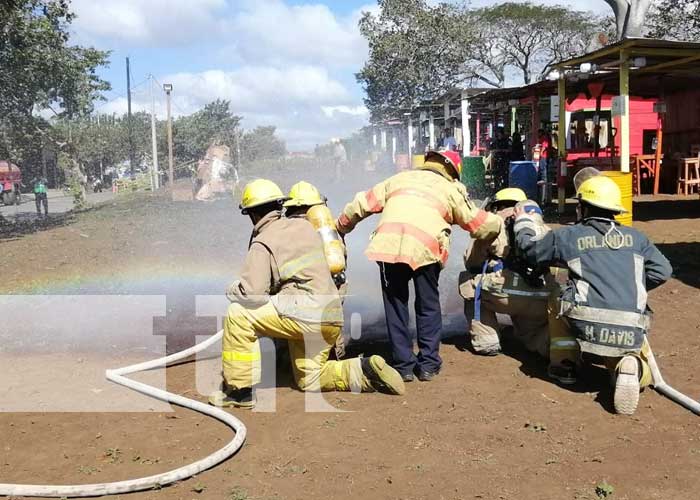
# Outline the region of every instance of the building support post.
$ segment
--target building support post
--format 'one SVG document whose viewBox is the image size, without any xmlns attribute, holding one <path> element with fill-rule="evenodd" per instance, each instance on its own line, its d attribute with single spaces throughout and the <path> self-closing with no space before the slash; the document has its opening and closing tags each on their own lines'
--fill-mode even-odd
<svg viewBox="0 0 700 500">
<path fill-rule="evenodd" d="M 429 116 L 429 146 L 430 150 L 434 150 L 436 146 L 435 134 L 434 119 L 434 118 L 432 114 L 432 109 Z"/>
<path fill-rule="evenodd" d="M 620 158 L 621 172 L 630 173 L 630 133 L 629 92 L 629 74 L 630 64 L 627 54 L 621 52 L 621 59 L 622 63 L 620 66 L 619 80 L 620 94 L 622 101 L 622 112 L 620 116 Z"/>
<path fill-rule="evenodd" d="M 565 191 L 567 173 L 566 154 L 566 139 L 567 135 L 566 124 L 566 81 L 563 73 L 558 82 L 558 95 L 559 105 L 558 128 L 558 160 L 559 164 L 558 187 L 558 214 L 564 214 L 566 200 Z"/>
<path fill-rule="evenodd" d="M 462 94 L 461 105 L 462 133 L 462 147 L 464 156 L 469 156 L 471 153 L 471 136 L 469 114 L 469 100 L 465 93 Z"/>
<path fill-rule="evenodd" d="M 476 123 L 476 135 L 475 144 L 476 154 L 480 156 L 480 149 L 481 143 L 480 145 L 481 131 L 481 114 L 477 112 Z"/>
</svg>

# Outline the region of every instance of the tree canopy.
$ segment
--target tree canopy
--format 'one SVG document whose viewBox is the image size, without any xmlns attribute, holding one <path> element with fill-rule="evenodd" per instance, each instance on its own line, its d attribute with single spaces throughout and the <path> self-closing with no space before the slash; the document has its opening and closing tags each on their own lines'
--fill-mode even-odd
<svg viewBox="0 0 700 500">
<path fill-rule="evenodd" d="M 96 70 L 107 63 L 108 53 L 91 48 L 71 45 L 69 39 L 69 26 L 73 19 L 67 0 L 8 0 L 0 3 L 0 127 L 2 131 L 2 140 L 0 144 L 0 155 L 21 162 L 32 146 L 36 149 L 37 133 L 46 130 L 46 122 L 36 116 L 42 111 L 49 110 L 57 117 L 73 117 L 87 114 L 92 110 L 93 102 L 101 97 L 102 93 L 110 88 L 109 83 L 98 77 Z"/>
<path fill-rule="evenodd" d="M 207 104 L 200 110 L 190 115 L 182 116 L 176 119 L 173 124 L 174 136 L 174 152 L 179 162 L 193 161 L 202 158 L 211 144 L 223 144 L 229 146 L 235 152 L 235 143 L 241 118 L 231 113 L 229 101 L 218 99 Z"/>
<path fill-rule="evenodd" d="M 428 100 L 456 85 L 462 81 L 464 75 L 460 70 L 467 58 L 468 44 L 458 43 L 466 37 L 456 20 L 456 7 L 446 4 L 431 7 L 423 0 L 379 0 L 380 15 L 365 13 L 359 23 L 360 32 L 368 41 L 370 56 L 357 77 L 367 94 L 365 101 L 374 119 L 398 109 L 409 108 L 421 101 Z"/>
<path fill-rule="evenodd" d="M 519 74 L 523 83 L 528 84 L 543 78 L 555 62 L 584 53 L 597 32 L 607 31 L 607 19 L 590 13 L 570 10 L 563 7 L 524 3 L 507 2 L 474 10 L 465 4 L 441 3 L 433 6 L 422 0 L 379 0 L 379 14 L 365 13 L 360 21 L 360 30 L 369 44 L 369 58 L 356 77 L 366 91 L 365 102 L 374 120 L 395 117 L 397 113 L 438 97 L 448 90 L 461 85 L 487 85 L 500 88 Z"/>
<path fill-rule="evenodd" d="M 479 72 L 492 71 L 496 77 L 499 86 L 504 85 L 506 68 L 514 68 L 522 74 L 523 83 L 529 84 L 544 78 L 554 63 L 571 58 L 584 52 L 596 33 L 603 29 L 603 20 L 588 13 L 572 10 L 559 6 L 537 5 L 529 2 L 523 3 L 506 2 L 493 6 L 465 12 L 462 17 L 465 23 L 472 23 L 477 31 L 476 41 L 481 49 L 470 55 L 478 63 L 475 69 Z M 499 62 L 497 73 L 492 66 L 494 59 Z"/>
<path fill-rule="evenodd" d="M 657 0 L 650 11 L 650 15 L 647 22 L 648 34 L 649 37 L 686 41 L 700 41 L 700 0 Z"/>
</svg>

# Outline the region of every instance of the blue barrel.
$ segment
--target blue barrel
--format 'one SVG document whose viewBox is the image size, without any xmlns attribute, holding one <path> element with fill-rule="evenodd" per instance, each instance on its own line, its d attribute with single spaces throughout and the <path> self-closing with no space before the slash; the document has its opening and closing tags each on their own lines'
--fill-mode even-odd
<svg viewBox="0 0 700 500">
<path fill-rule="evenodd" d="M 531 161 L 510 161 L 509 178 L 509 187 L 513 187 L 522 189 L 525 192 L 529 199 L 536 200 L 538 199 L 538 188 L 537 184 L 538 176 L 538 168 L 535 162 Z"/>
</svg>

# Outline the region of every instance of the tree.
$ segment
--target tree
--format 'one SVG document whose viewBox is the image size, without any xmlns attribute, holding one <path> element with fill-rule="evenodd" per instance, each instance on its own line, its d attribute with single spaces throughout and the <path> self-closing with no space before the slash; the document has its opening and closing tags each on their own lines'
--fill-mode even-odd
<svg viewBox="0 0 700 500">
<path fill-rule="evenodd" d="M 653 0 L 605 0 L 612 8 L 616 18 L 617 34 L 617 38 L 622 39 L 632 37 L 642 37 L 644 34 L 643 30 L 645 23 L 646 17 L 651 6 Z M 671 0 L 671 3 L 676 3 L 684 0 Z"/>
<path fill-rule="evenodd" d="M 659 0 L 653 6 L 650 12 L 647 24 L 649 37 L 667 39 L 686 41 L 700 41 L 700 0 Z"/>
<path fill-rule="evenodd" d="M 222 144 L 230 147 L 234 152 L 236 136 L 242 118 L 231 113 L 229 101 L 218 99 L 209 103 L 202 109 L 190 115 L 180 117 L 173 122 L 175 155 L 179 162 L 187 162 L 199 160 L 204 156 L 209 146 L 213 144 Z"/>
<path fill-rule="evenodd" d="M 70 168 L 82 172 L 70 134 L 63 140 L 54 136 L 49 122 L 37 116 L 40 111 L 51 110 L 58 119 L 73 118 L 85 116 L 92 110 L 93 102 L 101 97 L 101 93 L 110 88 L 109 84 L 97 76 L 95 69 L 107 63 L 108 53 L 91 48 L 71 45 L 69 27 L 73 17 L 66 0 L 6 0 L 0 4 L 0 125 L 1 132 L 0 154 L 21 163 L 27 158 L 30 151 L 41 150 L 41 143 L 49 142 L 68 155 Z"/>
<path fill-rule="evenodd" d="M 464 16 L 479 28 L 476 47 L 471 56 L 477 65 L 490 71 L 501 86 L 505 80 L 505 71 L 508 66 L 516 67 L 522 74 L 524 83 L 529 84 L 545 77 L 554 63 L 583 54 L 595 34 L 602 29 L 602 19 L 585 12 L 570 10 L 563 7 L 508 2 L 489 7 L 466 12 Z"/>
<path fill-rule="evenodd" d="M 241 158 L 242 162 L 249 163 L 262 160 L 278 159 L 286 154 L 286 146 L 283 140 L 275 136 L 276 126 L 259 126 L 252 130 L 245 132 L 241 139 Z"/>
<path fill-rule="evenodd" d="M 370 55 L 368 60 L 356 77 L 366 92 L 365 102 L 371 113 L 373 121 L 387 118 L 400 109 L 409 109 L 424 101 L 429 101 L 462 82 L 464 77 L 462 70 L 468 54 L 468 43 L 463 43 L 468 37 L 468 26 L 461 26 L 454 21 L 458 8 L 447 4 L 441 4 L 435 7 L 428 6 L 425 0 L 379 0 L 380 14 L 376 15 L 365 13 L 359 22 L 360 31 L 368 42 Z"/>
<path fill-rule="evenodd" d="M 478 83 L 496 87 L 503 87 L 513 68 L 522 74 L 524 83 L 531 83 L 544 77 L 554 63 L 584 53 L 597 31 L 605 31 L 605 19 L 589 13 L 530 3 L 521 4 L 510 2 L 486 8 L 471 9 L 465 4 L 441 3 L 432 7 L 423 0 L 380 0 L 380 15 L 364 14 L 360 22 L 360 31 L 368 41 L 370 52 L 368 60 L 357 78 L 366 91 L 366 103 L 373 121 L 396 117 L 399 112 L 432 100 L 457 86 Z"/>
</svg>

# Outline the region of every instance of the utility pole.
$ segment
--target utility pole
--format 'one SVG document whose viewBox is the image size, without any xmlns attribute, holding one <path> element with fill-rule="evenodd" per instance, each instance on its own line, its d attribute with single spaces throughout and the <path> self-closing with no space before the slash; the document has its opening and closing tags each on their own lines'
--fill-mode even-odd
<svg viewBox="0 0 700 500">
<path fill-rule="evenodd" d="M 159 188 L 158 159 L 155 110 L 155 101 L 153 89 L 155 84 L 152 74 L 150 77 L 151 83 L 150 87 L 151 101 L 151 129 L 152 151 L 153 161 L 152 159 L 151 180 L 151 184 L 152 192 Z"/>
<path fill-rule="evenodd" d="M 128 137 L 129 155 L 130 171 L 130 175 L 132 179 L 135 177 L 134 168 L 134 155 L 133 142 L 132 125 L 131 102 L 130 72 L 130 66 L 129 57 L 126 57 L 126 65 L 127 87 L 127 100 L 128 106 L 127 119 Z"/>
<path fill-rule="evenodd" d="M 174 186 L 174 177 L 173 154 L 172 128 L 171 109 L 171 93 L 173 89 L 172 84 L 164 84 L 163 88 L 166 93 L 167 123 L 168 154 L 169 170 L 169 179 L 170 189 L 172 190 Z"/>
<path fill-rule="evenodd" d="M 98 138 L 100 157 L 99 163 L 100 169 L 100 175 L 99 179 L 101 183 L 104 177 L 103 168 L 103 156 L 104 146 L 101 132 L 100 121 L 100 115 L 99 110 L 97 114 Z"/>
</svg>

